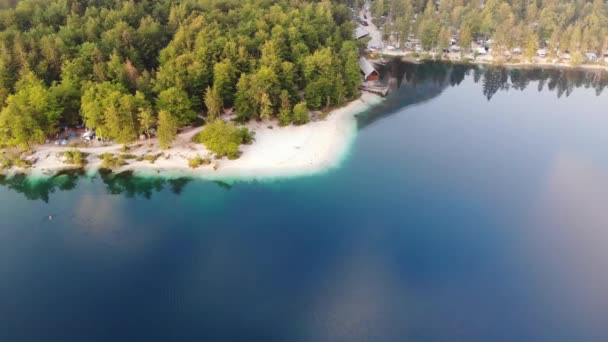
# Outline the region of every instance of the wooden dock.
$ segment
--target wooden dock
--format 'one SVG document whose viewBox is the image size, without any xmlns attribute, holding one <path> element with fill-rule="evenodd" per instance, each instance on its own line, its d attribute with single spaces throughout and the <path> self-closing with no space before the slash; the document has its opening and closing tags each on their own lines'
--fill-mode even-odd
<svg viewBox="0 0 608 342">
<path fill-rule="evenodd" d="M 362 84 L 360 87 L 360 90 L 370 92 L 379 95 L 383 97 L 387 96 L 389 92 L 389 88 L 388 87 L 378 86 L 374 86 L 366 85 Z"/>
</svg>

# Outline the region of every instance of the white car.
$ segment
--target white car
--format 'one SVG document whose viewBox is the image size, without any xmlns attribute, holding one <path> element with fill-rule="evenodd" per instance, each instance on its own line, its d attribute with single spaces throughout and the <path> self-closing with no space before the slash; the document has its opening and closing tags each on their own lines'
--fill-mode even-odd
<svg viewBox="0 0 608 342">
<path fill-rule="evenodd" d="M 82 137 L 85 141 L 89 141 L 94 139 L 95 135 L 96 134 L 92 131 L 86 131 L 82 136 Z"/>
</svg>

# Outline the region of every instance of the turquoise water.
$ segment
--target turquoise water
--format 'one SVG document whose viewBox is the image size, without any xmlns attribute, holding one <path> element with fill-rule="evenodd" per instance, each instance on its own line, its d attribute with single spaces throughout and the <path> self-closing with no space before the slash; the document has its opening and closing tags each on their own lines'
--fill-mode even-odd
<svg viewBox="0 0 608 342">
<path fill-rule="evenodd" d="M 417 66 L 398 64 L 389 66 L 395 91 L 384 103 L 360 117 L 360 132 L 349 156 L 341 167 L 318 176 L 268 182 L 225 183 L 186 179 L 169 181 L 110 175 L 85 176 L 63 175 L 47 181 L 34 181 L 23 178 L 0 179 L 0 341 L 504 341 L 608 341 L 608 247 L 608 97 L 602 93 L 607 75 L 594 72 L 537 70 L 477 69 L 439 64 Z"/>
</svg>

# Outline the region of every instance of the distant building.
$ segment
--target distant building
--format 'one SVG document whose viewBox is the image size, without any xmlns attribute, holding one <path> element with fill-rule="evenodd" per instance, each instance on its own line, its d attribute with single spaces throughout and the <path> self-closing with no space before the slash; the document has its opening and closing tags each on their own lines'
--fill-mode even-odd
<svg viewBox="0 0 608 342">
<path fill-rule="evenodd" d="M 365 82 L 366 81 L 374 81 L 379 80 L 380 76 L 379 72 L 375 69 L 371 63 L 365 58 L 364 57 L 360 57 L 359 61 L 361 73 L 363 74 Z"/>
<path fill-rule="evenodd" d="M 546 57 L 547 55 L 547 50 L 545 49 L 541 49 L 537 50 L 537 55 L 540 57 Z"/>
</svg>

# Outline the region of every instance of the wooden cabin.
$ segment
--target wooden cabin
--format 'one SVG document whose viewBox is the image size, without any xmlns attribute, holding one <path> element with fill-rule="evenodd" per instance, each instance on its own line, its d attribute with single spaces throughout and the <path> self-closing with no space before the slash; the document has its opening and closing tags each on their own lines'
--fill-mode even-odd
<svg viewBox="0 0 608 342">
<path fill-rule="evenodd" d="M 365 81 L 376 81 L 380 79 L 380 75 L 379 73 L 367 59 L 363 57 L 360 57 L 359 61 L 360 67 L 360 69 Z"/>
</svg>

